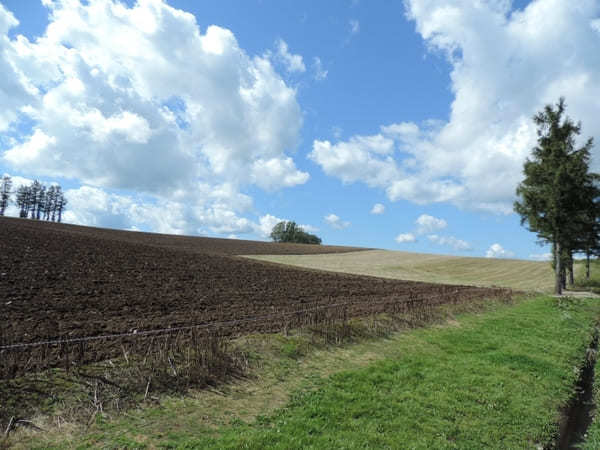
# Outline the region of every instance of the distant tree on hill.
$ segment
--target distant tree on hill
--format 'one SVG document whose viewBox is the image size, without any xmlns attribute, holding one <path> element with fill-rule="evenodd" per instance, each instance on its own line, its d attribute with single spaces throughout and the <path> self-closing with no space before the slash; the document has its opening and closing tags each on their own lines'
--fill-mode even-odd
<svg viewBox="0 0 600 450">
<path fill-rule="evenodd" d="M 39 209 L 41 197 L 41 193 L 42 185 L 37 179 L 29 186 L 30 206 L 31 204 L 30 215 L 30 219 L 38 219 Z"/>
<path fill-rule="evenodd" d="M 29 187 L 21 185 L 17 190 L 16 197 L 16 204 L 19 209 L 19 217 L 26 218 L 28 215 L 30 207 L 30 196 Z"/>
<path fill-rule="evenodd" d="M 56 197 L 57 193 L 55 185 L 51 185 L 48 189 L 45 200 L 45 209 L 44 213 L 45 213 L 43 218 L 48 221 L 52 219 L 53 216 L 56 216 L 53 213 L 56 207 Z"/>
<path fill-rule="evenodd" d="M 61 188 L 58 184 L 56 187 L 54 208 L 52 217 L 52 221 L 56 221 L 60 223 L 62 220 L 62 215 L 65 209 L 68 202 L 63 193 Z"/>
<path fill-rule="evenodd" d="M 274 226 L 270 235 L 271 239 L 276 242 L 300 243 L 309 244 L 321 244 L 321 239 L 315 235 L 306 232 L 293 221 L 282 221 Z"/>
<path fill-rule="evenodd" d="M 7 207 L 9 203 L 10 199 L 12 184 L 12 180 L 10 176 L 4 176 L 0 182 L 0 216 L 3 216 Z"/>
</svg>

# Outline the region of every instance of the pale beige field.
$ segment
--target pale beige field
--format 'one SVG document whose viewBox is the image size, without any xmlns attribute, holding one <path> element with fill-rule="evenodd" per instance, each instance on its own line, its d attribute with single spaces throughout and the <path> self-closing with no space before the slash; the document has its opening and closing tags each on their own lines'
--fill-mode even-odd
<svg viewBox="0 0 600 450">
<path fill-rule="evenodd" d="M 530 291 L 551 292 L 553 287 L 553 273 L 550 263 L 511 259 L 501 259 L 462 257 L 381 250 L 371 250 L 347 253 L 310 255 L 269 255 L 247 256 L 255 259 L 297 266 L 314 269 L 407 280 L 454 284 L 464 284 L 482 286 L 498 286 Z"/>
</svg>

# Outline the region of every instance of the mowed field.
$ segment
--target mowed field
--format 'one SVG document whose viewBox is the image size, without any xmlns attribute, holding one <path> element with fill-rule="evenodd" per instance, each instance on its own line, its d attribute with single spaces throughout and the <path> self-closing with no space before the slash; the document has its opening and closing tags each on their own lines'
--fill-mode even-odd
<svg viewBox="0 0 600 450">
<path fill-rule="evenodd" d="M 550 263 L 511 259 L 475 258 L 381 250 L 369 250 L 339 254 L 299 255 L 251 255 L 253 259 L 291 265 L 306 268 L 396 279 L 451 284 L 465 284 L 479 286 L 499 286 L 528 291 L 551 292 L 553 288 L 553 273 Z"/>
<path fill-rule="evenodd" d="M 357 256 L 356 248 L 278 244 L 259 242 L 174 236 L 100 229 L 0 217 L 0 291 L 1 337 L 3 345 L 143 331 L 221 322 L 229 322 L 227 331 L 231 334 L 280 330 L 285 324 L 279 316 L 322 306 L 344 304 L 350 317 L 357 317 L 385 311 L 386 304 L 407 301 L 412 305 L 430 302 L 443 303 L 506 295 L 502 292 L 466 286 L 454 286 L 377 278 L 302 269 L 232 256 L 241 253 L 353 252 Z M 111 346 L 99 345 L 93 359 L 102 359 Z"/>
</svg>

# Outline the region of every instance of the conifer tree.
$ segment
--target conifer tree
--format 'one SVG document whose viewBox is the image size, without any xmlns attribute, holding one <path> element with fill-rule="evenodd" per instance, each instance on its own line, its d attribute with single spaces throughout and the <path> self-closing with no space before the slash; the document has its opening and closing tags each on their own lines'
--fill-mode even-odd
<svg viewBox="0 0 600 450">
<path fill-rule="evenodd" d="M 30 207 L 30 193 L 29 187 L 22 185 L 17 189 L 16 199 L 16 203 L 19 209 L 19 217 L 26 218 L 28 215 Z"/>
<path fill-rule="evenodd" d="M 37 179 L 29 186 L 29 192 L 30 200 L 29 198 L 30 208 L 30 218 L 35 219 L 37 218 L 39 203 L 38 204 L 39 199 L 39 195 L 41 188 L 41 184 Z"/>
<path fill-rule="evenodd" d="M 56 209 L 55 207 L 56 213 L 56 219 L 59 224 L 62 220 L 62 215 L 65 209 L 68 202 L 64 195 L 60 186 L 57 186 L 56 189 Z"/>
<path fill-rule="evenodd" d="M 531 158 L 527 159 L 524 165 L 524 179 L 517 188 L 517 200 L 514 205 L 514 209 L 521 217 L 521 224 L 527 224 L 530 231 L 537 233 L 540 241 L 553 244 L 555 276 L 555 293 L 562 294 L 564 272 L 563 264 L 565 255 L 571 255 L 576 248 L 575 243 L 581 231 L 579 219 L 590 207 L 583 192 L 594 184 L 597 175 L 589 173 L 590 152 L 593 145 L 591 137 L 581 148 L 575 149 L 575 137 L 581 133 L 581 126 L 565 116 L 566 103 L 562 97 L 555 106 L 549 105 L 533 117 L 538 129 L 537 145 L 533 148 Z"/>
<path fill-rule="evenodd" d="M 55 209 L 56 197 L 56 185 L 51 185 L 48 189 L 47 194 L 46 192 L 45 213 L 44 218 L 46 221 L 50 221 L 53 214 L 52 214 Z"/>
<path fill-rule="evenodd" d="M 10 199 L 12 184 L 12 180 L 10 176 L 5 175 L 0 182 L 0 216 L 3 216 L 7 207 L 9 203 Z"/>
</svg>

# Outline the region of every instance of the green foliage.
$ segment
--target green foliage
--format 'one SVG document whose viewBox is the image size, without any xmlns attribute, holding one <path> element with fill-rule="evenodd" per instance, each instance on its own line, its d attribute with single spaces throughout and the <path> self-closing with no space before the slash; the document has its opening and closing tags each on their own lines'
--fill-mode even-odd
<svg viewBox="0 0 600 450">
<path fill-rule="evenodd" d="M 529 230 L 536 233 L 540 241 L 553 244 L 555 250 L 556 266 L 556 292 L 560 293 L 564 266 L 560 264 L 565 257 L 570 260 L 572 253 L 597 241 L 597 222 L 599 210 L 598 199 L 600 192 L 597 186 L 599 175 L 588 171 L 593 143 L 591 138 L 580 148 L 575 148 L 575 139 L 581 132 L 581 126 L 565 116 L 565 100 L 561 97 L 555 108 L 549 104 L 533 118 L 538 128 L 538 142 L 532 151 L 532 155 L 524 164 L 524 178 L 517 188 L 516 192 L 518 199 L 514 204 L 514 209 L 521 217 L 521 224 L 527 224 Z"/>
<path fill-rule="evenodd" d="M 600 404 L 600 358 L 597 357 L 595 367 L 595 380 L 593 388 L 593 400 L 596 405 L 593 421 L 587 431 L 585 441 L 578 447 L 584 450 L 596 450 L 600 448 L 600 412 L 598 407 Z"/>
<path fill-rule="evenodd" d="M 274 242 L 300 243 L 307 244 L 321 244 L 321 239 L 315 235 L 306 232 L 293 221 L 283 221 L 275 225 L 270 235 Z"/>
<path fill-rule="evenodd" d="M 30 215 L 30 219 L 53 221 L 61 222 L 63 213 L 68 202 L 60 186 L 61 185 L 53 185 L 48 188 L 36 180 L 31 185 L 27 186 L 22 185 L 17 189 L 15 203 L 19 209 L 19 217 L 26 218 Z"/>
</svg>

